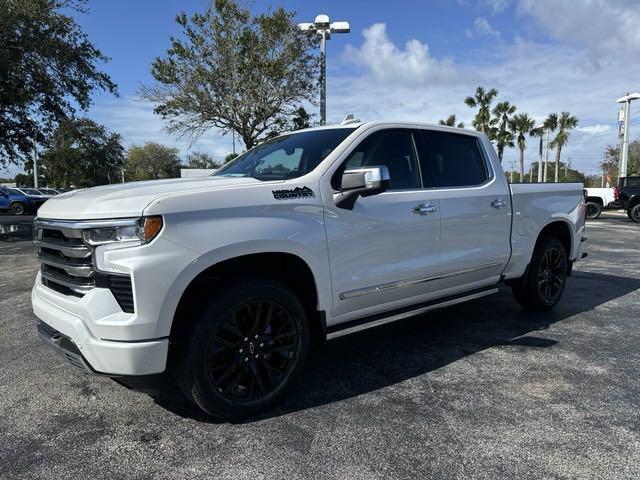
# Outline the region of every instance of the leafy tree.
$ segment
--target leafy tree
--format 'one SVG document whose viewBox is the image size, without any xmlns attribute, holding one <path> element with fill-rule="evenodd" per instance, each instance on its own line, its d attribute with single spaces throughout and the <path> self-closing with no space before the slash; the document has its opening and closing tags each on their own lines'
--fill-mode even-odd
<svg viewBox="0 0 640 480">
<path fill-rule="evenodd" d="M 510 129 L 510 124 L 512 116 L 515 115 L 516 107 L 507 101 L 504 101 L 497 104 L 493 109 L 493 113 L 494 117 L 490 120 L 490 124 L 493 130 L 493 135 L 496 142 L 498 156 L 501 163 L 503 158 L 505 147 L 514 147 L 514 134 Z"/>
<path fill-rule="evenodd" d="M 464 123 L 462 122 L 457 122 L 456 115 L 452 114 L 453 115 L 449 115 L 446 119 L 440 119 L 439 121 L 439 125 L 462 128 L 464 128 Z"/>
<path fill-rule="evenodd" d="M 32 187 L 34 186 L 33 177 L 32 175 L 28 175 L 24 174 L 20 173 L 22 174 L 17 174 L 14 181 L 18 187 Z"/>
<path fill-rule="evenodd" d="M 303 107 L 298 107 L 295 111 L 291 123 L 291 129 L 292 131 L 309 128 L 313 125 L 311 123 L 312 117 Z"/>
<path fill-rule="evenodd" d="M 476 90 L 474 96 L 470 96 L 465 99 L 465 104 L 471 108 L 478 108 L 478 111 L 473 119 L 472 124 L 475 129 L 488 135 L 490 139 L 493 139 L 491 124 L 491 105 L 498 93 L 496 89 L 492 88 L 488 91 L 479 85 Z"/>
<path fill-rule="evenodd" d="M 141 89 L 142 97 L 157 104 L 154 111 L 168 121 L 168 131 L 190 136 L 193 140 L 212 127 L 236 131 L 248 148 L 252 148 L 272 130 L 281 128 L 295 112 L 296 105 L 305 100 L 313 101 L 318 87 L 317 74 L 318 59 L 309 52 L 317 41 L 317 36 L 309 36 L 299 30 L 293 20 L 293 14 L 280 7 L 267 13 L 253 16 L 249 10 L 241 7 L 233 0 L 214 0 L 212 8 L 189 17 L 183 12 L 175 19 L 182 29 L 183 36 L 172 38 L 166 58 L 156 58 L 150 71 L 158 84 Z"/>
<path fill-rule="evenodd" d="M 619 174 L 620 146 L 614 147 L 610 145 L 606 147 L 603 161 L 599 164 L 606 176 L 610 177 L 612 182 L 615 182 Z M 630 176 L 636 176 L 640 175 L 640 139 L 629 142 L 628 155 L 628 161 L 627 174 Z"/>
<path fill-rule="evenodd" d="M 239 154 L 235 153 L 230 153 L 225 156 L 224 161 L 225 164 L 229 162 L 239 156 Z"/>
<path fill-rule="evenodd" d="M 524 178 L 524 153 L 526 146 L 526 137 L 535 133 L 535 120 L 525 113 L 514 115 L 510 122 L 510 127 L 513 131 L 516 138 L 517 144 L 520 151 L 520 178 Z"/>
<path fill-rule="evenodd" d="M 85 118 L 66 121 L 60 124 L 50 137 L 45 141 L 45 149 L 38 161 L 38 172 L 43 184 L 60 187 L 68 187 L 72 185 L 82 187 L 87 187 L 106 184 L 121 181 L 121 171 L 124 165 L 124 149 L 121 143 L 120 135 L 107 131 L 104 126 Z M 25 163 L 25 171 L 31 174 L 34 163 L 30 160 Z"/>
<path fill-rule="evenodd" d="M 167 178 L 176 178 L 180 176 L 180 161 L 177 148 L 168 147 L 154 142 L 148 142 L 141 146 L 132 146 L 127 152 L 125 177 L 128 181 L 151 180 Z"/>
<path fill-rule="evenodd" d="M 550 143 L 550 147 L 556 148 L 555 173 L 555 182 L 560 181 L 558 176 L 561 153 L 562 148 L 567 144 L 570 136 L 570 130 L 574 129 L 578 124 L 578 119 L 570 114 L 569 112 L 562 112 L 558 118 L 557 123 L 558 132 L 555 137 Z"/>
<path fill-rule="evenodd" d="M 91 93 L 96 90 L 105 90 L 115 94 L 116 86 L 106 74 L 99 71 L 96 64 L 109 60 L 89 40 L 72 17 L 63 13 L 63 9 L 81 11 L 87 0 L 0 0 L 0 166 L 18 162 L 28 157 L 35 144 L 45 142 L 45 132 L 53 131 L 56 126 L 74 116 L 77 107 L 85 111 L 91 103 Z"/>
<path fill-rule="evenodd" d="M 187 155 L 187 165 L 189 168 L 206 169 L 212 169 L 219 168 L 220 164 L 214 160 L 211 156 L 205 153 L 201 152 L 193 152 Z"/>
</svg>

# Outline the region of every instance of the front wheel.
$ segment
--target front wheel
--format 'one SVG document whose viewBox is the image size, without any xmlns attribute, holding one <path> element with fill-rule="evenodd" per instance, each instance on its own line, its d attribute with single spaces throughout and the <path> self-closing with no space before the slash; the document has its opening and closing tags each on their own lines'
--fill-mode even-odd
<svg viewBox="0 0 640 480">
<path fill-rule="evenodd" d="M 586 218 L 589 219 L 596 219 L 601 215 L 602 211 L 602 206 L 599 204 L 595 202 L 588 202 L 586 205 Z"/>
<path fill-rule="evenodd" d="M 18 202 L 15 202 L 11 204 L 10 209 L 11 214 L 16 215 L 23 215 L 25 212 L 25 207 L 22 203 Z"/>
<path fill-rule="evenodd" d="M 556 237 L 548 236 L 542 238 L 535 247 L 531 262 L 524 276 L 512 285 L 513 294 L 517 301 L 525 308 L 536 311 L 543 311 L 552 309 L 561 298 L 565 285 L 568 272 L 568 261 L 566 251 L 562 243 Z"/>
<path fill-rule="evenodd" d="M 628 215 L 630 219 L 637 223 L 640 223 L 640 203 L 628 210 Z"/>
<path fill-rule="evenodd" d="M 268 280 L 250 280 L 216 292 L 214 298 L 205 305 L 198 316 L 190 338 L 186 340 L 176 371 L 176 378 L 183 392 L 199 407 L 210 415 L 222 420 L 233 420 L 248 416 L 271 406 L 285 393 L 302 369 L 308 355 L 310 342 L 306 311 L 298 299 L 289 289 L 278 283 Z"/>
</svg>

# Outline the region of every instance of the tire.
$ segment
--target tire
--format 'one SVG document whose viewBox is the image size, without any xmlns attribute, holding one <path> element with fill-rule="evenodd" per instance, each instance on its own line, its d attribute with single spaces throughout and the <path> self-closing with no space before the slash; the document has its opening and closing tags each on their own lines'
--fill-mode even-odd
<svg viewBox="0 0 640 480">
<path fill-rule="evenodd" d="M 589 219 L 596 219 L 601 215 L 602 211 L 602 206 L 599 204 L 595 202 L 588 202 L 586 205 L 586 218 Z"/>
<path fill-rule="evenodd" d="M 540 239 L 536 246 L 530 263 L 524 276 L 512 285 L 512 290 L 515 298 L 524 308 L 535 311 L 547 311 L 552 309 L 562 297 L 568 273 L 568 261 L 566 251 L 561 241 L 553 236 L 545 236 Z"/>
<path fill-rule="evenodd" d="M 630 208 L 626 210 L 626 213 L 629 219 L 632 219 L 631 212 L 632 209 Z"/>
<path fill-rule="evenodd" d="M 10 213 L 16 215 L 24 215 L 26 211 L 25 206 L 20 202 L 15 202 L 10 205 Z"/>
<path fill-rule="evenodd" d="M 634 206 L 630 209 L 628 211 L 628 215 L 630 219 L 637 223 L 640 223 L 640 203 Z"/>
<path fill-rule="evenodd" d="M 306 311 L 300 301 L 289 289 L 274 281 L 257 279 L 235 284 L 219 292 L 197 314 L 191 335 L 180 349 L 175 372 L 177 382 L 184 394 L 206 413 L 220 420 L 238 420 L 268 408 L 280 399 L 299 375 L 309 354 L 310 334 Z"/>
</svg>

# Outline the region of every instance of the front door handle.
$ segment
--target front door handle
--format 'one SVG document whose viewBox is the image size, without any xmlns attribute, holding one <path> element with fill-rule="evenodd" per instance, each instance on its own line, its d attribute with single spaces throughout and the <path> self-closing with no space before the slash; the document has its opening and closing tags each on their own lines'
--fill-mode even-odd
<svg viewBox="0 0 640 480">
<path fill-rule="evenodd" d="M 413 208 L 412 211 L 414 214 L 421 215 L 427 215 L 436 211 L 436 207 L 432 205 L 426 204 L 422 204 Z"/>
<path fill-rule="evenodd" d="M 501 199 L 497 199 L 493 201 L 492 201 L 490 205 L 495 208 L 498 209 L 507 206 L 507 202 Z"/>
</svg>

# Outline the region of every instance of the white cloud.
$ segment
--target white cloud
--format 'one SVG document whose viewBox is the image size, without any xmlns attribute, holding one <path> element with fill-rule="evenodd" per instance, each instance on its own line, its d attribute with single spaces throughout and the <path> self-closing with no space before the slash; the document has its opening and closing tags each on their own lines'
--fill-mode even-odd
<svg viewBox="0 0 640 480">
<path fill-rule="evenodd" d="M 579 127 L 575 130 L 582 132 L 592 135 L 596 135 L 604 133 L 609 131 L 613 127 L 610 125 L 597 124 L 595 125 L 586 126 L 582 127 Z"/>
<path fill-rule="evenodd" d="M 543 44 L 520 40 L 512 44 L 503 43 L 484 49 L 478 49 L 472 60 L 456 61 L 456 79 L 445 84 L 436 82 L 422 88 L 391 75 L 384 76 L 344 74 L 340 76 L 338 71 L 328 79 L 328 120 L 338 122 L 345 113 L 353 113 L 362 120 L 395 119 L 435 123 L 453 113 L 468 126 L 475 111 L 464 105 L 463 100 L 479 85 L 498 88 L 499 100 L 508 100 L 516 105 L 519 112 L 527 112 L 540 122 L 551 112 L 569 111 L 579 118 L 579 128 L 572 132 L 569 144 L 562 150 L 562 159 L 589 174 L 597 173 L 603 150 L 609 144 L 617 144 L 617 105 L 614 101 L 629 88 L 627 79 L 640 78 L 640 62 L 630 63 L 613 58 L 608 68 L 590 72 L 584 68 L 585 48 L 569 44 Z M 537 160 L 537 146 L 534 141 L 530 141 L 525 155 L 527 163 Z M 505 161 L 517 160 L 518 149 L 510 149 L 506 152 Z M 632 113 L 632 120 L 640 117 L 640 103 Z M 635 138 L 640 132 L 640 128 L 632 126 Z M 391 42 L 390 50 L 397 51 L 401 50 Z M 430 56 L 428 62 L 439 62 L 438 58 Z M 362 48 L 349 47 L 357 51 Z"/>
<path fill-rule="evenodd" d="M 343 58 L 347 62 L 353 63 L 367 69 L 379 80 L 399 81 L 409 84 L 423 83 L 427 81 L 438 82 L 452 79 L 454 75 L 453 63 L 448 59 L 436 60 L 430 55 L 428 45 L 415 39 L 410 40 L 405 44 L 404 49 L 398 48 L 387 36 L 385 23 L 376 23 L 365 29 L 362 33 L 364 41 L 360 47 L 347 46 Z"/>
<path fill-rule="evenodd" d="M 474 22 L 473 29 L 466 30 L 466 34 L 469 39 L 475 36 L 484 36 L 482 35 L 491 36 L 496 38 L 500 38 L 500 32 L 494 29 L 489 23 L 486 18 L 482 17 L 477 17 Z"/>
<path fill-rule="evenodd" d="M 508 7 L 511 2 L 510 0 L 481 0 L 481 4 L 485 5 L 485 6 L 489 7 L 494 15 L 502 12 Z"/>
<path fill-rule="evenodd" d="M 518 0 L 518 14 L 530 16 L 553 37 L 558 40 L 568 42 L 588 48 L 592 62 L 597 65 L 608 56 L 620 57 L 632 53 L 636 55 L 640 45 L 640 2 L 636 0 Z"/>
</svg>

